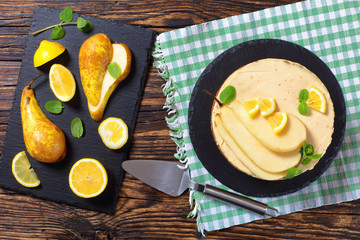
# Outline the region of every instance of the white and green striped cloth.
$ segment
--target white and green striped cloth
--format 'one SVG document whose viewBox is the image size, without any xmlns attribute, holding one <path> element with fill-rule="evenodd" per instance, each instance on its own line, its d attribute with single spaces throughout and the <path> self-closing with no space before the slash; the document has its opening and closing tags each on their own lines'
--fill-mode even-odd
<svg viewBox="0 0 360 240">
<path fill-rule="evenodd" d="M 170 134 L 178 147 L 175 157 L 188 166 L 194 181 L 227 189 L 209 174 L 197 157 L 190 142 L 188 123 L 188 108 L 192 90 L 201 73 L 214 58 L 227 49 L 242 42 L 255 39 L 266 38 L 281 39 L 298 44 L 310 50 L 323 60 L 335 75 L 343 91 L 346 104 L 347 118 L 345 140 L 337 157 L 327 171 L 316 181 L 295 193 L 278 197 L 260 198 L 254 198 L 277 208 L 283 214 L 356 199 L 360 198 L 360 76 L 360 0 L 309 0 L 293 4 L 263 10 L 257 12 L 230 17 L 163 33 L 158 36 L 153 54 L 156 60 L 154 65 L 159 69 L 160 75 L 167 81 L 164 85 L 164 93 L 166 97 L 166 103 L 164 107 L 168 109 L 170 118 L 165 118 L 171 130 Z M 204 196 L 200 193 L 191 191 L 190 196 L 190 204 L 195 203 L 189 216 L 193 217 L 197 216 L 198 230 L 202 232 L 216 230 L 256 220 L 263 217 L 246 210 L 238 208 Z"/>
</svg>

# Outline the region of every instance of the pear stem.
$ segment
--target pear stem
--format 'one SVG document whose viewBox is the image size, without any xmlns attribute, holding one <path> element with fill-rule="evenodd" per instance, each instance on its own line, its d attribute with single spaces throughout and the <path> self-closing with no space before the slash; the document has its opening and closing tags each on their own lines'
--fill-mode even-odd
<svg viewBox="0 0 360 240">
<path fill-rule="evenodd" d="M 29 90 L 31 88 L 31 84 L 38 78 L 43 74 L 41 73 L 38 74 L 38 75 L 33 78 L 30 82 L 27 87 L 28 87 Z"/>
<path fill-rule="evenodd" d="M 224 104 L 220 101 L 220 100 L 216 98 L 217 97 L 212 94 L 212 93 L 205 89 L 202 90 L 202 91 L 207 94 L 214 98 L 214 101 L 215 99 L 217 103 L 221 106 Z"/>
</svg>

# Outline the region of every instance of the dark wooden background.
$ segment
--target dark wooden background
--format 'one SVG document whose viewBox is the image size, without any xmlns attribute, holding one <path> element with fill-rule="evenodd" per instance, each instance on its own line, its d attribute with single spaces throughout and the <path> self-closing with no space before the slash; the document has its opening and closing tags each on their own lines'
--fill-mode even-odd
<svg viewBox="0 0 360 240">
<path fill-rule="evenodd" d="M 190 210 L 188 202 L 188 193 L 176 198 L 163 194 L 145 185 L 131 176 L 126 174 L 120 190 L 116 213 L 112 215 L 98 213 L 18 194 L 4 189 L 0 189 L 0 239 L 174 239 L 195 239 L 201 237 L 196 232 L 196 221 L 186 217 Z M 0 0 L 0 152 L 2 150 L 11 108 L 28 32 L 30 27 L 34 6 L 41 5 L 63 9 L 69 6 L 77 13 L 108 19 L 117 19 L 126 23 L 153 29 L 159 33 L 187 26 L 294 2 L 298 0 L 244 0 L 240 1 L 230 0 L 179 0 L 175 1 L 161 0 L 98 1 L 28 0 Z M 265 220 L 261 220 L 246 224 L 208 233 L 208 239 L 360 239 L 360 200 L 300 212 Z M 162 108 L 165 100 L 161 86 L 164 82 L 157 74 L 157 70 L 151 66 L 148 71 L 146 85 L 139 112 L 135 133 L 132 144 L 129 159 L 150 159 L 173 160 L 176 148 L 169 136 L 164 119 L 167 113 Z"/>
</svg>

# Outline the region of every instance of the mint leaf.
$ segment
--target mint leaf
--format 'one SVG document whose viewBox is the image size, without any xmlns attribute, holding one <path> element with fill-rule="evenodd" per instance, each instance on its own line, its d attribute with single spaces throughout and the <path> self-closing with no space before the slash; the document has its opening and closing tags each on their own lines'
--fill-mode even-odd
<svg viewBox="0 0 360 240">
<path fill-rule="evenodd" d="M 314 147 L 311 145 L 307 145 L 305 149 L 305 153 L 308 157 L 308 155 L 312 155 L 314 152 Z"/>
<path fill-rule="evenodd" d="M 322 157 L 322 154 L 315 154 L 311 157 L 313 157 L 313 159 L 318 159 Z"/>
<path fill-rule="evenodd" d="M 72 8 L 68 7 L 66 8 L 60 13 L 59 18 L 61 21 L 66 22 L 67 22 L 67 23 L 72 21 L 73 17 L 73 12 Z"/>
<path fill-rule="evenodd" d="M 307 104 L 303 102 L 304 103 L 300 103 L 298 107 L 298 109 L 299 113 L 303 115 L 307 115 L 309 111 L 308 106 Z"/>
<path fill-rule="evenodd" d="M 107 69 L 112 77 L 116 79 L 120 76 L 121 72 L 121 70 L 119 66 L 116 62 L 111 62 L 107 67 Z"/>
<path fill-rule="evenodd" d="M 307 89 L 302 89 L 299 94 L 299 102 L 302 103 L 303 103 L 307 101 L 309 97 L 309 93 Z"/>
<path fill-rule="evenodd" d="M 304 166 L 305 166 L 309 164 L 311 162 L 312 158 L 311 157 L 307 157 L 300 163 Z"/>
<path fill-rule="evenodd" d="M 90 32 L 88 31 L 92 30 L 93 26 L 91 22 L 81 17 L 79 17 L 77 21 L 77 28 L 82 31 L 85 32 Z"/>
<path fill-rule="evenodd" d="M 77 19 L 77 28 L 80 29 L 85 27 L 86 25 L 86 20 L 84 18 L 80 17 Z"/>
<path fill-rule="evenodd" d="M 51 35 L 51 39 L 54 40 L 60 39 L 64 37 L 65 36 L 65 32 L 62 28 L 61 26 L 55 26 L 52 31 Z"/>
<path fill-rule="evenodd" d="M 222 92 L 221 92 L 219 97 L 221 102 L 226 104 L 230 104 L 235 98 L 236 94 L 236 88 L 230 85 L 226 87 L 225 86 L 225 90 L 224 88 Z"/>
<path fill-rule="evenodd" d="M 63 106 L 61 102 L 57 100 L 51 100 L 47 102 L 46 101 L 45 107 L 48 112 L 55 114 L 60 114 L 62 112 Z"/>
<path fill-rule="evenodd" d="M 291 167 L 287 172 L 287 173 L 284 178 L 285 179 L 290 179 L 300 174 L 301 172 L 302 174 L 302 170 L 299 169 L 295 167 Z"/>
<path fill-rule="evenodd" d="M 71 132 L 73 136 L 79 138 L 83 135 L 83 131 L 84 131 L 82 122 L 80 118 L 77 117 L 73 119 L 71 123 Z"/>
</svg>

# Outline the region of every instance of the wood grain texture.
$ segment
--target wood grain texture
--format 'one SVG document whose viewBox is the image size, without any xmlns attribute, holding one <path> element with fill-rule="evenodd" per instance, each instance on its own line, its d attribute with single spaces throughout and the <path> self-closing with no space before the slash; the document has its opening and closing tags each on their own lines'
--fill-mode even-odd
<svg viewBox="0 0 360 240">
<path fill-rule="evenodd" d="M 170 197 L 147 186 L 126 173 L 121 187 L 115 215 L 110 215 L 94 212 L 18 194 L 4 189 L 0 189 L 0 239 L 172 239 L 195 239 L 200 237 L 196 232 L 196 221 L 186 217 L 190 210 L 188 202 L 188 193 L 176 198 Z M 241 1 L 229 0 L 215 0 L 169 1 L 165 0 L 145 1 L 140 0 L 128 1 L 76 1 L 50 0 L 8 1 L 0 0 L 0 153 L 2 150 L 10 111 L 33 12 L 35 5 L 63 8 L 70 6 L 78 13 L 108 19 L 115 19 L 131 24 L 153 29 L 159 33 L 190 25 L 295 2 L 298 0 L 245 0 Z M 265 220 L 261 220 L 222 230 L 208 233 L 208 239 L 360 239 L 360 200 L 313 209 Z M 167 113 L 162 107 L 165 101 L 161 88 L 164 81 L 158 76 L 155 68 L 150 66 L 130 151 L 129 159 L 150 159 L 173 160 L 176 147 L 168 135 L 168 129 L 164 120 Z"/>
</svg>

